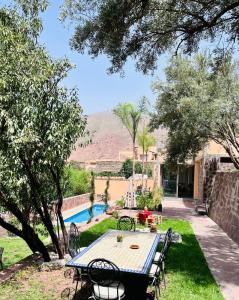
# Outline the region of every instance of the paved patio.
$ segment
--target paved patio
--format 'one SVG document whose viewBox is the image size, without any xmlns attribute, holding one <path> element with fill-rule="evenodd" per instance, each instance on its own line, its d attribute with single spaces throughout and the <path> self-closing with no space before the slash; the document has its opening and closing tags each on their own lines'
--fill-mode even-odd
<svg viewBox="0 0 239 300">
<path fill-rule="evenodd" d="M 167 217 L 183 219 L 190 221 L 192 225 L 194 232 L 201 247 L 210 269 L 214 277 L 221 289 L 223 295 L 226 300 L 239 300 L 239 246 L 231 240 L 223 230 L 214 222 L 206 216 L 198 215 L 194 212 L 194 205 L 193 201 L 174 198 L 166 198 L 163 202 L 163 216 Z"/>
</svg>

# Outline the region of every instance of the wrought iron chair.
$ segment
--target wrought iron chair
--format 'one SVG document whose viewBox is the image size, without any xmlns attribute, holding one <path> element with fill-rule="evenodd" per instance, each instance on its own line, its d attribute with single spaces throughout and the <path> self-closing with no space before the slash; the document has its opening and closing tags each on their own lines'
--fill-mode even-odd
<svg viewBox="0 0 239 300">
<path fill-rule="evenodd" d="M 154 286 L 155 290 L 155 294 L 157 299 L 158 300 L 160 295 L 160 289 L 161 277 L 160 279 L 161 271 L 161 265 L 163 262 L 163 255 L 161 255 L 159 260 L 157 264 L 152 264 L 151 268 L 148 275 L 149 277 L 149 284 L 153 286 Z"/>
<path fill-rule="evenodd" d="M 80 233 L 75 223 L 71 223 L 70 225 L 70 229 L 68 233 L 68 251 L 71 257 L 73 258 L 86 248 L 87 247 L 80 247 Z M 87 276 L 87 273 L 77 268 L 73 268 L 75 269 L 70 269 L 66 270 L 64 274 L 65 278 L 73 278 L 73 282 L 76 282 L 75 293 L 76 294 L 78 287 L 79 282 L 81 282 L 81 288 L 83 279 Z"/>
<path fill-rule="evenodd" d="M 135 224 L 135 220 L 132 218 L 128 216 L 124 216 L 120 217 L 117 224 L 117 228 L 118 230 L 131 231 L 135 231 L 136 226 Z"/>
<path fill-rule="evenodd" d="M 2 247 L 0 247 L 0 266 L 2 270 L 3 268 L 3 254 L 4 248 Z"/>
<path fill-rule="evenodd" d="M 165 272 L 165 262 L 167 255 L 169 249 L 172 241 L 172 228 L 169 228 L 165 236 L 163 246 L 161 252 L 156 252 L 154 259 L 154 260 L 153 264 L 158 265 L 160 269 L 162 275 L 162 279 L 164 283 L 165 288 L 166 287 Z"/>
<path fill-rule="evenodd" d="M 100 258 L 91 261 L 88 265 L 87 270 L 88 268 L 88 276 L 93 286 L 92 296 L 87 299 L 104 300 L 120 300 L 125 298 L 125 289 L 123 284 L 119 280 L 120 271 L 118 267 L 112 262 L 102 258 Z"/>
</svg>

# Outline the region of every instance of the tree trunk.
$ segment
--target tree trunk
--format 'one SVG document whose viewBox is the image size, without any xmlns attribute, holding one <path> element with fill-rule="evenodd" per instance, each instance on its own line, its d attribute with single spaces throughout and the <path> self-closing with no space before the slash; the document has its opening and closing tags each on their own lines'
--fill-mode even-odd
<svg viewBox="0 0 239 300">
<path fill-rule="evenodd" d="M 135 141 L 133 141 L 133 154 L 132 169 L 132 175 L 134 179 L 135 171 Z"/>
<path fill-rule="evenodd" d="M 51 260 L 47 249 L 45 245 L 43 243 L 30 225 L 26 224 L 22 224 L 22 228 L 23 238 L 26 242 L 32 251 L 33 253 L 37 251 L 41 253 L 44 260 L 44 261 L 48 262 Z"/>
<path fill-rule="evenodd" d="M 52 176 L 56 186 L 57 192 L 57 199 L 58 197 L 57 204 L 57 208 L 56 213 L 59 219 L 62 233 L 63 237 L 63 241 L 65 250 L 65 253 L 68 253 L 68 238 L 66 229 L 64 221 L 62 214 L 63 197 L 62 190 L 60 184 L 60 178 L 59 173 L 49 166 Z"/>
<path fill-rule="evenodd" d="M 148 157 L 147 156 L 148 156 L 148 152 L 146 152 L 146 161 L 145 163 L 147 168 Z M 147 189 L 148 178 L 146 178 L 145 185 L 145 189 Z"/>
<path fill-rule="evenodd" d="M 44 261 L 50 261 L 50 257 L 47 249 L 38 236 L 34 231 L 32 227 L 26 222 L 25 223 L 21 222 L 22 228 L 22 230 L 17 229 L 16 227 L 8 223 L 2 218 L 0 216 L 0 225 L 7 230 L 12 233 L 25 240 L 25 241 L 33 253 L 37 251 L 42 254 Z"/>
<path fill-rule="evenodd" d="M 143 149 L 143 153 L 142 166 L 142 194 L 144 191 L 144 172 L 145 162 L 144 157 L 145 153 Z"/>
<path fill-rule="evenodd" d="M 64 258 L 64 254 L 61 247 L 60 242 L 55 232 L 51 218 L 49 213 L 48 208 L 45 202 L 43 202 L 42 205 L 43 205 L 44 213 L 44 217 L 42 217 L 42 220 L 48 231 L 51 237 L 52 242 L 55 247 L 59 257 L 59 259 L 63 259 Z"/>
</svg>

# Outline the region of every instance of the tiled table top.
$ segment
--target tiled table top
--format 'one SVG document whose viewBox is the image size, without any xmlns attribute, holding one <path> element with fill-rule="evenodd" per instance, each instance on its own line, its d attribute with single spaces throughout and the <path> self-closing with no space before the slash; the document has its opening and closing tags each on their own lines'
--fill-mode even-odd
<svg viewBox="0 0 239 300">
<path fill-rule="evenodd" d="M 66 264 L 67 266 L 82 267 L 86 267 L 91 260 L 98 258 L 103 258 L 111 261 L 116 264 L 121 271 L 125 272 L 141 274 L 147 274 L 149 270 L 155 253 L 159 242 L 159 235 L 155 233 L 137 232 L 127 231 L 109 230 L 103 235 L 91 244 L 78 255 Z M 117 235 L 123 234 L 123 242 L 117 242 Z M 129 247 L 133 244 L 139 245 L 139 249 L 132 249 Z"/>
</svg>

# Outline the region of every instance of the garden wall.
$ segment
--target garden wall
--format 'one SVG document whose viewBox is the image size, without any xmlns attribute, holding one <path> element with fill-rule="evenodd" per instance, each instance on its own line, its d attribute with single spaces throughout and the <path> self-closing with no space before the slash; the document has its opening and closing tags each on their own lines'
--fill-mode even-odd
<svg viewBox="0 0 239 300">
<path fill-rule="evenodd" d="M 239 244 L 239 172 L 216 172 L 215 178 L 210 197 L 210 217 L 231 237 L 235 242 Z"/>
<path fill-rule="evenodd" d="M 87 193 L 85 194 L 79 195 L 71 197 L 65 198 L 63 201 L 62 211 L 64 211 L 75 207 L 88 202 L 89 200 L 89 193 Z"/>
<path fill-rule="evenodd" d="M 122 177 L 111 177 L 109 187 L 109 192 L 110 200 L 116 200 L 121 199 L 121 197 L 125 195 L 128 190 L 129 186 L 129 180 L 126 179 Z M 95 182 L 95 190 L 96 194 L 103 194 L 106 187 L 106 183 L 107 179 L 106 177 L 96 177 Z M 148 179 L 148 183 L 147 185 L 152 191 L 153 185 L 153 179 Z M 141 179 L 140 182 L 136 181 L 136 186 L 141 184 Z"/>
</svg>

